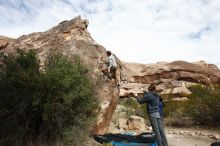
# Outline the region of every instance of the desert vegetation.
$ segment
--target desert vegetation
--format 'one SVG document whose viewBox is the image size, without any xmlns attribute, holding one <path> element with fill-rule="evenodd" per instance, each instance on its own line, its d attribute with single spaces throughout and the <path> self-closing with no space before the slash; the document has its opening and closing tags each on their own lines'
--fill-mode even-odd
<svg viewBox="0 0 220 146">
<path fill-rule="evenodd" d="M 190 114 L 188 115 L 191 116 L 198 122 L 204 125 L 213 126 L 219 126 L 220 120 L 220 90 L 219 85 L 215 85 L 214 88 L 197 85 L 198 86 L 194 86 L 190 87 L 190 89 L 192 92 L 192 93 L 189 97 L 190 99 L 186 109 L 186 112 Z"/>
<path fill-rule="evenodd" d="M 214 87 L 198 85 L 194 86 L 189 87 L 189 88 L 192 93 L 188 96 L 189 100 L 185 101 L 175 101 L 170 99 L 165 102 L 164 114 L 167 120 L 166 122 L 168 125 L 179 126 L 189 126 L 194 124 L 208 126 L 217 126 L 220 121 L 220 90 L 219 85 L 215 85 Z M 172 95 L 169 96 L 172 97 Z"/>
<path fill-rule="evenodd" d="M 8 54 L 10 55 L 1 54 L 0 59 L 0 110 L 0 145 L 8 145 L 13 146 L 26 145 L 30 145 L 30 143 L 46 143 L 50 145 L 53 143 L 59 143 L 66 146 L 71 145 L 77 146 L 82 144 L 86 137 L 88 136 L 93 124 L 96 119 L 96 114 L 98 106 L 98 101 L 94 98 L 95 92 L 87 74 L 89 70 L 86 66 L 82 64 L 80 58 L 76 56 L 68 58 L 58 53 L 56 54 L 49 54 L 46 59 L 45 66 L 42 68 L 35 52 L 32 50 L 25 52 L 18 49 L 16 54 Z"/>
</svg>

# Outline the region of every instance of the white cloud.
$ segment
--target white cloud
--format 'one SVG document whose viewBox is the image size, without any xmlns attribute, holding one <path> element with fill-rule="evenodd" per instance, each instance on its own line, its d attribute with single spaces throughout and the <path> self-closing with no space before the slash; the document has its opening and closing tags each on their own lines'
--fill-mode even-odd
<svg viewBox="0 0 220 146">
<path fill-rule="evenodd" d="M 47 0 L 49 1 L 41 0 L 36 1 L 32 0 L 8 0 L 7 2 L 0 0 L 0 12 L 1 16 L 0 29 L 0 34 L 15 37 L 20 35 L 38 31 L 44 31 L 66 19 L 70 19 L 80 14 L 90 20 L 89 30 L 96 41 L 115 53 L 124 61 L 145 63 L 161 61 L 183 60 L 190 61 L 203 60 L 220 65 L 220 43 L 217 38 L 220 38 L 220 0 L 143 0 Z"/>
</svg>

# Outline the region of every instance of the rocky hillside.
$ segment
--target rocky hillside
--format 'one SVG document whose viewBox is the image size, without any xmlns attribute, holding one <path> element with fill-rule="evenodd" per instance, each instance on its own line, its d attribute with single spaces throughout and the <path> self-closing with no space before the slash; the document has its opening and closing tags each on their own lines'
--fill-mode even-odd
<svg viewBox="0 0 220 146">
<path fill-rule="evenodd" d="M 128 97 L 133 95 L 134 92 L 141 93 L 143 92 L 139 89 L 143 88 L 147 90 L 150 85 L 156 86 L 156 90 L 162 94 L 173 94 L 177 98 L 183 97 L 191 93 L 187 88 L 191 85 L 197 84 L 208 85 L 212 86 L 212 85 L 220 82 L 220 71 L 216 65 L 210 64 L 205 63 L 207 62 L 202 61 L 191 63 L 183 61 L 176 61 L 172 62 L 159 62 L 155 64 L 140 64 L 124 63 L 124 67 L 122 73 L 122 75 L 124 82 L 121 87 L 120 96 L 124 97 Z M 181 99 L 186 99 L 185 97 Z"/>
<path fill-rule="evenodd" d="M 100 100 L 101 108 L 97 124 L 94 130 L 97 133 L 105 133 L 108 127 L 110 120 L 115 109 L 117 104 L 118 97 L 119 91 L 114 82 L 107 80 L 99 69 L 101 65 L 99 59 L 101 58 L 105 59 L 105 54 L 106 50 L 100 45 L 95 42 L 91 36 L 87 29 L 89 23 L 88 20 L 84 20 L 79 16 L 69 21 L 62 21 L 59 25 L 54 27 L 47 31 L 43 32 L 38 32 L 27 35 L 24 35 L 16 39 L 12 39 L 5 37 L 0 37 L 0 51 L 7 53 L 13 53 L 17 47 L 24 50 L 35 49 L 41 62 L 41 64 L 43 67 L 45 58 L 50 51 L 57 52 L 61 52 L 66 55 L 72 56 L 76 54 L 80 56 L 83 62 L 88 65 L 91 69 L 90 75 L 92 80 L 96 86 L 97 90 L 97 96 Z"/>
<path fill-rule="evenodd" d="M 140 131 L 138 132 L 150 130 L 152 129 L 149 126 L 148 120 L 143 119 L 145 114 L 147 114 L 140 110 L 143 110 L 133 97 L 134 97 L 134 93 L 143 94 L 143 89 L 147 91 L 150 86 L 155 86 L 156 90 L 167 100 L 167 98 L 180 101 L 188 100 L 188 96 L 192 92 L 188 89 L 192 85 L 208 85 L 214 88 L 214 84 L 219 84 L 220 80 L 220 71 L 217 66 L 202 61 L 191 63 L 183 61 L 175 61 L 173 62 L 160 62 L 153 64 L 143 64 L 127 63 L 123 63 L 122 76 L 123 82 L 120 87 L 120 99 L 110 124 L 109 132 L 122 132 L 127 130 Z M 174 116 L 168 118 L 173 118 L 171 121 L 175 123 L 176 119 L 180 119 L 181 122 L 177 121 L 176 123 L 184 125 L 192 125 L 196 122 L 192 118 L 188 117 L 184 117 L 179 113 L 177 113 L 182 116 L 176 117 Z M 176 102 L 176 107 L 178 104 L 183 102 Z M 184 107 L 178 107 L 179 110 Z M 168 107 L 170 105 L 167 103 Z"/>
</svg>

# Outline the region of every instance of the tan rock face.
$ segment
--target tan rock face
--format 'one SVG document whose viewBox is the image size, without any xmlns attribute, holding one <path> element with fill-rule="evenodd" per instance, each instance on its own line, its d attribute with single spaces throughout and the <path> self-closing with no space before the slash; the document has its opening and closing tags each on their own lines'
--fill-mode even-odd
<svg viewBox="0 0 220 146">
<path fill-rule="evenodd" d="M 176 95 L 181 96 L 181 97 L 186 96 L 191 94 L 191 90 L 190 92 L 186 87 L 182 86 L 184 87 L 177 87 L 173 89 L 172 94 Z"/>
<path fill-rule="evenodd" d="M 127 130 L 128 129 L 127 120 L 128 119 L 123 118 L 119 118 L 117 122 L 117 125 L 119 129 L 122 129 Z"/>
<path fill-rule="evenodd" d="M 117 128 L 120 130 L 126 130 L 141 131 L 146 131 L 148 130 L 148 126 L 145 124 L 145 120 L 142 118 L 138 116 L 133 115 L 128 118 L 119 118 L 117 121 Z"/>
<path fill-rule="evenodd" d="M 148 87 L 151 85 L 155 86 L 157 92 L 164 94 L 172 94 L 178 97 L 183 97 L 192 93 L 186 88 L 196 84 L 211 85 L 220 82 L 220 70 L 216 67 L 211 66 L 204 62 L 191 63 L 183 61 L 175 61 L 170 63 L 166 62 L 159 62 L 155 64 L 142 64 L 128 63 L 124 63 L 124 66 L 122 76 L 123 80 L 126 81 L 122 87 L 120 94 L 120 96 L 127 95 L 133 95 L 136 91 L 136 93 L 140 93 L 137 87 L 143 86 Z M 125 89 L 127 88 L 125 87 L 130 85 L 131 83 L 134 87 Z"/>
<path fill-rule="evenodd" d="M 13 41 L 13 39 L 11 38 L 6 37 L 2 36 L 0 36 L 0 50 L 4 49 L 5 48 L 9 45 L 9 43 Z"/>
<path fill-rule="evenodd" d="M 145 121 L 143 118 L 136 116 L 130 116 L 127 122 L 128 124 L 128 129 L 131 130 L 143 131 L 146 130 L 146 126 Z"/>
<path fill-rule="evenodd" d="M 209 64 L 206 62 L 202 60 L 203 61 L 194 62 L 192 63 L 199 65 L 203 67 L 214 69 L 218 69 L 217 70 L 219 69 L 218 66 L 217 66 L 214 64 Z"/>
<path fill-rule="evenodd" d="M 195 64 L 183 61 L 175 61 L 170 63 L 162 62 L 164 63 L 148 64 L 129 64 L 124 63 L 125 68 L 123 70 L 123 75 L 126 74 L 123 78 L 125 80 L 129 82 L 132 82 L 146 84 L 150 84 L 155 81 L 157 80 L 164 79 L 171 79 L 187 81 L 192 82 L 205 84 L 216 83 L 220 82 L 220 70 L 208 68 Z"/>
<path fill-rule="evenodd" d="M 140 89 L 148 90 L 149 84 L 132 83 L 123 83 L 122 85 L 121 83 L 120 90 L 120 97 L 133 97 L 134 95 L 134 93 L 142 94 L 144 92 Z"/>
<path fill-rule="evenodd" d="M 88 24 L 88 20 L 84 20 L 79 16 L 69 21 L 63 21 L 58 25 L 47 31 L 34 33 L 28 35 L 24 35 L 12 41 L 5 41 L 8 45 L 3 45 L 0 37 L 0 46 L 2 46 L 0 52 L 11 53 L 15 51 L 15 48 L 19 48 L 25 50 L 31 49 L 35 49 L 38 55 L 41 62 L 42 68 L 44 65 L 45 58 L 50 51 L 55 52 L 60 52 L 68 56 L 72 56 L 76 55 L 80 56 L 83 62 L 88 65 L 91 69 L 90 73 L 90 77 L 94 84 L 97 90 L 97 97 L 100 101 L 101 105 L 100 104 L 101 108 L 97 124 L 94 129 L 94 132 L 101 134 L 105 133 L 108 127 L 113 113 L 117 105 L 118 99 L 119 91 L 114 82 L 105 79 L 103 73 L 99 69 L 100 64 L 99 59 L 106 51 L 103 47 L 95 42 L 92 38 L 87 30 Z"/>
</svg>

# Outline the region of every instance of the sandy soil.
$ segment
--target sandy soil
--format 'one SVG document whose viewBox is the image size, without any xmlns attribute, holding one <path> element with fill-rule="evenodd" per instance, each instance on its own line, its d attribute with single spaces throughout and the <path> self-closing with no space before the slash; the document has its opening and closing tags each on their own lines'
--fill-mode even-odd
<svg viewBox="0 0 220 146">
<path fill-rule="evenodd" d="M 216 141 L 212 138 L 211 138 L 207 135 L 213 135 L 218 134 L 218 135 L 220 134 L 220 130 L 219 129 L 205 128 L 198 127 L 184 128 L 180 128 L 166 127 L 167 138 L 169 142 L 169 146 L 210 146 L 211 144 L 212 143 Z M 179 134 L 174 134 L 177 133 L 178 133 L 179 131 Z M 182 132 L 180 135 L 180 131 Z M 206 135 L 201 135 L 204 134 Z M 196 133 L 198 134 L 195 134 Z"/>
<path fill-rule="evenodd" d="M 198 126 L 197 128 L 197 126 L 186 128 L 181 128 L 167 127 L 167 126 L 165 127 L 166 135 L 168 140 L 169 146 L 210 146 L 211 144 L 212 143 L 216 141 L 213 137 L 213 135 L 220 135 L 220 129 L 218 128 L 206 128 L 204 127 L 202 128 Z M 134 131 L 132 132 L 140 133 L 142 132 Z M 122 130 L 121 132 L 123 132 Z"/>
<path fill-rule="evenodd" d="M 167 134 L 167 138 L 169 143 L 169 146 L 209 146 L 216 140 L 211 139 L 207 137 L 201 136 L 197 136 L 181 135 L 177 135 Z"/>
</svg>

